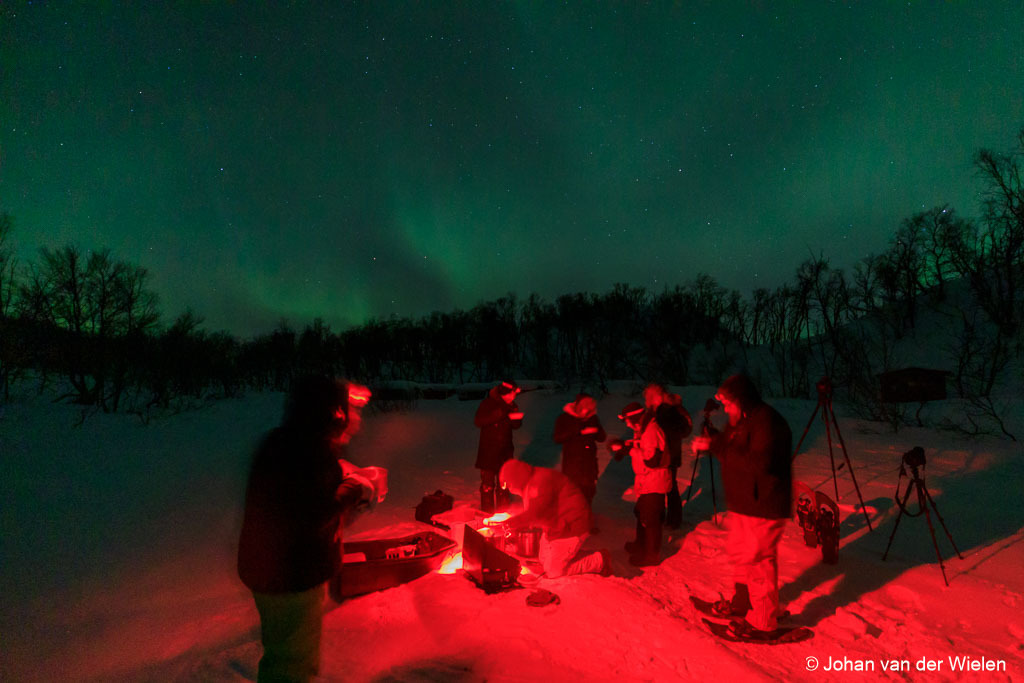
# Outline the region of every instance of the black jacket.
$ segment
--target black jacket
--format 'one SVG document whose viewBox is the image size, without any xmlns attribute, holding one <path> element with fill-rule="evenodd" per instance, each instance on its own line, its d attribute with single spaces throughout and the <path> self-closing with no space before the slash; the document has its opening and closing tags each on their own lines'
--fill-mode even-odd
<svg viewBox="0 0 1024 683">
<path fill-rule="evenodd" d="M 475 464 L 475 468 L 496 472 L 500 470 L 503 463 L 513 457 L 514 451 L 512 431 L 519 428 L 522 424 L 521 420 L 511 420 L 508 413 L 519 412 L 515 402 L 508 404 L 501 397 L 496 388 L 492 388 L 479 406 L 475 414 L 474 423 L 480 430 L 478 453 Z"/>
<path fill-rule="evenodd" d="M 692 421 L 689 414 L 682 405 L 665 402 L 658 406 L 655 413 L 655 419 L 665 435 L 666 449 L 669 456 L 669 465 L 676 468 L 680 467 L 682 459 L 682 441 L 689 436 L 692 430 Z"/>
<path fill-rule="evenodd" d="M 598 476 L 597 451 L 596 443 L 605 441 L 607 435 L 596 414 L 583 418 L 573 412 L 574 403 L 568 403 L 556 420 L 553 435 L 554 442 L 562 445 L 561 469 L 574 483 L 595 482 Z M 596 428 L 597 432 L 586 434 L 581 433 L 584 428 Z"/>
<path fill-rule="evenodd" d="M 744 406 L 744 414 L 737 424 L 726 427 L 724 431 L 712 435 L 710 451 L 722 461 L 722 476 L 727 507 L 731 512 L 768 519 L 782 519 L 791 516 L 792 490 L 792 435 L 788 423 L 775 409 L 762 401 Z"/>
<path fill-rule="evenodd" d="M 330 579 L 341 566 L 341 525 L 343 513 L 358 503 L 362 494 L 362 485 L 351 479 L 344 480 L 342 470 L 328 437 L 311 435 L 308 430 L 281 427 L 270 432 L 253 457 L 247 486 L 245 512 L 238 550 L 238 572 L 243 583 L 253 591 L 261 593 L 284 593 L 305 591 Z"/>
</svg>

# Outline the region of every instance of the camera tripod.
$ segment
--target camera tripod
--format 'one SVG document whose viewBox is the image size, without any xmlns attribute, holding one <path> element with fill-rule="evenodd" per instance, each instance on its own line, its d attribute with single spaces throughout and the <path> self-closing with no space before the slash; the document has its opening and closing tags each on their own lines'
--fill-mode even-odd
<svg viewBox="0 0 1024 683">
<path fill-rule="evenodd" d="M 714 460 L 710 453 L 705 451 L 701 451 L 696 454 L 690 480 L 684 505 L 689 502 L 693 489 L 699 461 L 702 453 L 707 461 L 709 466 L 709 476 L 713 509 L 713 521 L 717 525 L 717 503 L 715 491 L 714 474 Z M 717 409 L 718 404 L 712 399 L 708 399 L 705 404 L 703 412 L 702 434 L 708 436 L 710 432 L 710 427 L 711 423 L 710 416 L 711 412 Z"/>
<path fill-rule="evenodd" d="M 816 386 L 818 393 L 818 403 L 807 424 L 793 454 L 793 459 L 797 455 L 815 417 L 820 412 L 826 435 L 831 465 L 836 502 L 840 499 L 836 474 L 837 470 L 833 451 L 832 432 L 833 428 L 845 460 L 845 464 L 850 475 L 869 529 L 873 530 L 852 466 L 849 456 L 846 449 L 832 405 L 832 387 L 831 380 L 827 377 L 822 377 Z"/>
<path fill-rule="evenodd" d="M 899 497 L 899 479 L 895 497 L 899 510 L 895 525 L 882 558 L 885 561 L 901 519 L 904 514 L 910 517 L 918 517 L 924 512 L 946 587 L 949 586 L 941 554 L 939 550 L 928 506 L 930 505 L 951 543 L 959 558 L 963 558 L 941 516 L 935 503 L 930 494 L 918 469 L 926 464 L 924 452 L 921 447 L 916 447 L 903 455 L 899 477 L 900 481 L 907 474 L 906 469 L 908 465 L 911 470 L 910 480 L 901 501 Z M 907 501 L 914 490 L 916 490 L 919 509 L 916 514 L 912 514 L 906 510 Z"/>
</svg>

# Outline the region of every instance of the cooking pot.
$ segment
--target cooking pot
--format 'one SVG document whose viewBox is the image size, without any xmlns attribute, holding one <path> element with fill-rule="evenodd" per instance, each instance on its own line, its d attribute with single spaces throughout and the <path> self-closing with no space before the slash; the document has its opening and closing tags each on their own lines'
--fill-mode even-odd
<svg viewBox="0 0 1024 683">
<path fill-rule="evenodd" d="M 515 542 L 515 554 L 521 557 L 526 557 L 533 558 L 537 557 L 539 549 L 539 541 L 543 530 L 535 528 L 516 530 L 513 535 Z"/>
</svg>

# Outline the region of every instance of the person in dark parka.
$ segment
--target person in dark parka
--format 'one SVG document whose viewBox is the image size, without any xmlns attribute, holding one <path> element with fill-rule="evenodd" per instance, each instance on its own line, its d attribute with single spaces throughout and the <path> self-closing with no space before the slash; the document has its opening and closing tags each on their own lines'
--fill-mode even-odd
<svg viewBox="0 0 1024 683">
<path fill-rule="evenodd" d="M 523 413 L 519 409 L 514 400 L 520 389 L 514 381 L 504 381 L 490 390 L 477 409 L 473 422 L 480 430 L 479 444 L 475 467 L 480 470 L 481 478 L 480 490 L 481 500 L 481 511 L 489 513 L 501 508 L 507 507 L 509 500 L 507 493 L 497 486 L 498 474 L 503 464 L 514 456 L 512 431 L 519 428 L 522 424 Z"/>
<path fill-rule="evenodd" d="M 682 523 L 682 503 L 677 477 L 682 458 L 682 441 L 692 433 L 692 420 L 682 403 L 681 397 L 677 394 L 671 393 L 661 384 L 651 383 L 644 389 L 644 399 L 649 411 L 649 418 L 654 417 L 665 436 L 665 449 L 668 454 L 671 483 L 671 487 L 666 496 L 666 510 L 665 525 L 672 529 L 678 529 Z"/>
<path fill-rule="evenodd" d="M 597 443 L 604 442 L 607 437 L 606 433 L 596 413 L 596 400 L 588 394 L 581 393 L 571 402 L 565 405 L 563 411 L 555 421 L 553 440 L 562 446 L 561 468 L 563 473 L 577 485 L 590 504 L 595 496 L 598 476 Z"/>
<path fill-rule="evenodd" d="M 746 375 L 737 374 L 724 381 L 716 395 L 730 421 L 724 430 L 695 438 L 691 443 L 694 453 L 707 449 L 720 460 L 729 522 L 728 550 L 734 568 L 735 594 L 728 603 L 715 606 L 729 616 L 746 618 L 734 621 L 735 629 L 755 634 L 776 629 L 779 605 L 778 586 L 778 545 L 787 519 L 791 516 L 792 494 L 792 434 L 786 419 L 763 400 L 753 383 Z"/>
<path fill-rule="evenodd" d="M 250 467 L 238 553 L 238 576 L 252 592 L 260 617 L 263 654 L 259 664 L 258 681 L 309 681 L 318 673 L 323 603 L 326 584 L 340 568 L 342 554 L 341 529 L 345 520 L 374 505 L 386 490 L 386 483 L 367 477 L 367 470 L 346 472 L 338 458 L 339 450 L 359 428 L 358 404 L 368 399 L 368 393 L 356 392 L 355 406 L 349 398 L 353 385 L 327 377 L 307 377 L 295 381 L 285 406 L 283 423 L 268 434 L 255 453 Z"/>
</svg>

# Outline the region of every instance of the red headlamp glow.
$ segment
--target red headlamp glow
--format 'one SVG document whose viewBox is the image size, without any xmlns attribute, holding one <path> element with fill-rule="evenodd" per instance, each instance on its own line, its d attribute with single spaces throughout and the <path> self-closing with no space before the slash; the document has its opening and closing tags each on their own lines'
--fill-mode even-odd
<svg viewBox="0 0 1024 683">
<path fill-rule="evenodd" d="M 348 400 L 349 404 L 355 407 L 362 407 L 366 405 L 372 396 L 372 392 L 367 387 L 360 385 L 349 385 Z"/>
</svg>

